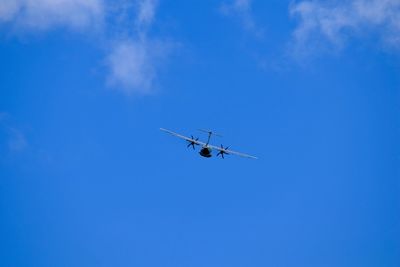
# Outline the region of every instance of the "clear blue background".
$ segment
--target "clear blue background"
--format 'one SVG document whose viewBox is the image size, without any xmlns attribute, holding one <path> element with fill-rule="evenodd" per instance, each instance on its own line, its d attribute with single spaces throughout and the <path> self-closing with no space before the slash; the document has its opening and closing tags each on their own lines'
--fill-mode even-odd
<svg viewBox="0 0 400 267">
<path fill-rule="evenodd" d="M 257 23 L 264 25 L 265 38 L 258 38 L 241 28 L 237 20 L 221 16 L 217 5 L 209 2 L 163 1 L 158 11 L 159 21 L 152 34 L 168 29 L 170 35 L 181 43 L 159 74 L 156 93 L 148 96 L 126 96 L 105 86 L 106 70 L 102 67 L 103 51 L 81 35 L 58 29 L 26 38 L 10 37 L 3 27 L 0 37 L 0 109 L 10 115 L 4 122 L 23 131 L 28 144 L 24 150 L 14 153 L 8 150 L 9 134 L 3 126 L 0 136 L 0 266 L 8 266 L 323 266 L 375 266 L 400 267 L 400 74 L 399 54 L 376 49 L 374 41 L 353 40 L 341 53 L 325 54 L 301 63 L 287 59 L 284 51 L 295 23 L 288 17 L 288 1 L 273 1 L 258 4 L 253 11 Z M 210 128 L 225 136 L 213 138 L 212 143 L 228 145 L 233 149 L 258 156 L 259 161 L 234 157 L 205 159 L 186 147 L 185 142 L 160 132 L 159 127 L 205 138 L 196 128 Z M 161 25 L 163 21 L 173 21 L 170 26 Z"/>
</svg>

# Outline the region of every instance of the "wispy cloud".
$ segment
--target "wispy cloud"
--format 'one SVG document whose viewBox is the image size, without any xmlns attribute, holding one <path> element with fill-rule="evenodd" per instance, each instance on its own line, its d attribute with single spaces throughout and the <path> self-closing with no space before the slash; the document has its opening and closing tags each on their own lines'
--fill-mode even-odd
<svg viewBox="0 0 400 267">
<path fill-rule="evenodd" d="M 19 130 L 19 129 L 12 127 L 7 127 L 7 131 L 9 136 L 8 143 L 8 147 L 11 152 L 20 152 L 24 150 L 27 147 L 28 143 L 26 138 L 22 131 Z"/>
<path fill-rule="evenodd" d="M 143 41 L 127 39 L 118 41 L 114 44 L 107 59 L 107 63 L 110 70 L 108 79 L 108 83 L 115 88 L 117 88 L 127 94 L 130 95 L 134 93 L 138 93 L 143 94 L 151 92 L 156 73 L 156 65 L 154 57 L 154 54 L 150 48 L 150 45 Z"/>
<path fill-rule="evenodd" d="M 136 21 L 136 25 L 140 30 L 141 28 L 150 26 L 153 22 L 154 20 L 156 8 L 158 4 L 158 0 L 141 0 L 143 1 L 139 1 L 138 7 L 138 13 Z"/>
<path fill-rule="evenodd" d="M 92 37 L 97 38 L 99 45 L 106 48 L 106 65 L 108 69 L 107 83 L 118 91 L 131 95 L 135 93 L 145 94 L 153 91 L 154 86 L 161 60 L 166 57 L 171 48 L 171 44 L 148 34 L 155 21 L 158 2 L 157 0 L 137 0 L 133 1 L 123 0 L 110 1 L 98 0 L 0 0 L 0 24 L 6 25 L 18 30 L 36 32 L 43 32 L 56 28 L 67 28 L 74 31 L 89 33 L 99 32 Z"/>
<path fill-rule="evenodd" d="M 172 47 L 171 42 L 149 37 L 148 33 L 154 21 L 158 2 L 155 0 L 142 0 L 137 2 L 137 14 L 134 23 L 134 30 L 127 34 L 122 38 L 113 41 L 106 62 L 110 70 L 108 78 L 108 83 L 113 87 L 123 92 L 128 95 L 137 94 L 148 94 L 153 92 L 158 71 L 164 58 L 168 55 Z"/>
<path fill-rule="evenodd" d="M 222 13 L 227 16 L 230 16 L 238 18 L 243 28 L 258 37 L 260 37 L 263 35 L 263 31 L 256 23 L 253 15 L 252 4 L 252 0 L 232 0 L 234 1 L 227 2 L 222 4 L 220 9 Z"/>
<path fill-rule="evenodd" d="M 27 148 L 28 144 L 27 140 L 24 133 L 17 127 L 11 122 L 9 113 L 4 112 L 0 112 L 0 137 L 4 140 L 0 140 L 0 145 L 1 143 L 5 145 L 4 149 L 9 151 L 7 152 L 16 153 L 21 152 Z"/>
<path fill-rule="evenodd" d="M 318 43 L 325 42 L 336 48 L 341 48 L 345 46 L 348 39 L 353 37 L 362 38 L 366 38 L 371 35 L 379 37 L 381 44 L 388 45 L 397 49 L 400 48 L 400 0 L 351 0 L 349 1 L 301 1 L 290 6 L 290 14 L 298 19 L 298 24 L 293 34 L 294 42 L 296 49 L 304 52 Z"/>
<path fill-rule="evenodd" d="M 12 24 L 16 27 L 31 30 L 47 30 L 54 27 L 66 27 L 75 30 L 82 30 L 90 28 L 99 28 L 103 22 L 104 14 L 104 5 L 102 0 L 2 0 L 0 3 L 0 22 Z"/>
</svg>

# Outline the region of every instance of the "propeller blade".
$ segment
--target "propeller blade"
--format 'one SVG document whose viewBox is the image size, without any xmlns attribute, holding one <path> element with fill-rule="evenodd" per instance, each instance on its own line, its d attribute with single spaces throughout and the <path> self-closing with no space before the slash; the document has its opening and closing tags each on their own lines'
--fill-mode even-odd
<svg viewBox="0 0 400 267">
<path fill-rule="evenodd" d="M 195 140 L 193 141 L 188 141 L 188 143 L 187 147 L 188 149 L 191 145 L 193 148 L 194 149 L 195 149 L 195 145 L 199 145 L 198 144 L 194 142 L 195 141 L 197 142 L 199 139 L 200 138 L 196 138 L 196 140 L 193 135 L 191 135 L 191 139 L 193 140 Z"/>
<path fill-rule="evenodd" d="M 227 153 L 223 150 L 219 151 L 217 154 L 217 158 L 220 154 L 223 159 L 224 159 L 224 154 L 229 154 Z"/>
<path fill-rule="evenodd" d="M 187 148 L 190 148 L 188 147 L 192 146 L 194 150 L 195 148 L 195 143 L 193 142 L 188 142 Z"/>
</svg>

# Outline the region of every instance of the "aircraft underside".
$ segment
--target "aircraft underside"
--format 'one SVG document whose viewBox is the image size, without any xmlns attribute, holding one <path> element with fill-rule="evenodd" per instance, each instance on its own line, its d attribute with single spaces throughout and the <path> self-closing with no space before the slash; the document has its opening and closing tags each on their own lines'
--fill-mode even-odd
<svg viewBox="0 0 400 267">
<path fill-rule="evenodd" d="M 211 149 L 205 147 L 201 149 L 199 153 L 201 156 L 208 158 L 212 157 L 211 150 Z"/>
</svg>

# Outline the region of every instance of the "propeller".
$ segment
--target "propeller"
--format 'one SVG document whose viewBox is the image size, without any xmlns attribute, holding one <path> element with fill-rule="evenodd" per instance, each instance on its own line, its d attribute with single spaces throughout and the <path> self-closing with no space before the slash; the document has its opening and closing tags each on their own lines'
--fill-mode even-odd
<svg viewBox="0 0 400 267">
<path fill-rule="evenodd" d="M 195 145 L 199 145 L 195 142 L 193 141 L 188 141 L 187 149 L 188 148 L 191 146 L 194 148 L 192 149 L 195 149 Z M 191 139 L 197 141 L 200 139 L 198 138 L 195 139 L 193 136 L 194 135 L 191 135 Z"/>
<path fill-rule="evenodd" d="M 221 143 L 221 147 L 222 151 L 221 149 L 217 154 L 217 156 L 221 155 L 221 156 L 224 160 L 224 154 L 228 155 L 230 154 L 225 151 L 228 150 L 229 147 L 224 148 L 222 144 Z"/>
</svg>

